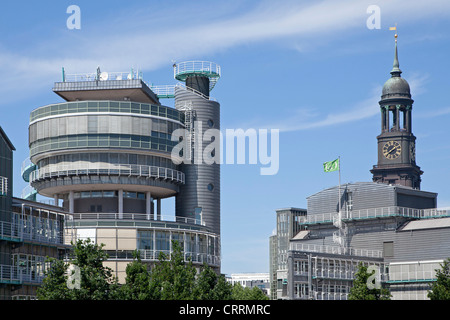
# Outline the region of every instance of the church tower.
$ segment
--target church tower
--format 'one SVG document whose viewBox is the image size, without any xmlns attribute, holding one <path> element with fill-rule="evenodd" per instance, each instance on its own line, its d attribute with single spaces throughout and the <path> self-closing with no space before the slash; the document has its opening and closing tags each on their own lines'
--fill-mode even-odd
<svg viewBox="0 0 450 320">
<path fill-rule="evenodd" d="M 416 164 L 415 153 L 415 142 L 416 138 L 412 132 L 412 106 L 414 101 L 411 98 L 410 88 L 408 82 L 400 76 L 402 72 L 399 68 L 398 52 L 397 47 L 397 34 L 395 34 L 395 55 L 391 77 L 385 83 L 382 90 L 381 100 L 379 102 L 381 114 L 381 134 L 377 136 L 378 144 L 378 163 L 370 170 L 373 175 L 373 181 L 395 185 L 395 184 L 410 187 L 416 189 L 420 189 L 421 176 L 423 173 Z"/>
</svg>

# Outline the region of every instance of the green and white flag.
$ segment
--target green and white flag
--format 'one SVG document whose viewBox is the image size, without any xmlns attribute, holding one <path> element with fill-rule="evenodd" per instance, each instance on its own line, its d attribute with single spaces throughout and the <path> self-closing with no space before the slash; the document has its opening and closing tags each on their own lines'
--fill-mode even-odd
<svg viewBox="0 0 450 320">
<path fill-rule="evenodd" d="M 339 158 L 335 160 L 323 163 L 324 168 L 324 172 L 331 172 L 339 170 Z"/>
</svg>

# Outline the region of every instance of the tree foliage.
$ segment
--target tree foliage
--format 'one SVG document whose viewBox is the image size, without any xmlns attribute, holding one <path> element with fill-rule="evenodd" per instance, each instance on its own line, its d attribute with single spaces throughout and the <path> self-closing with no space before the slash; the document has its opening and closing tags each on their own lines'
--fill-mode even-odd
<svg viewBox="0 0 450 320">
<path fill-rule="evenodd" d="M 49 258 L 45 261 L 49 266 L 45 273 L 42 285 L 38 288 L 37 293 L 37 298 L 40 300 L 66 300 L 71 299 L 71 293 L 67 285 L 67 272 L 69 264 L 57 259 L 53 258 Z"/>
<path fill-rule="evenodd" d="M 150 270 L 149 266 L 140 259 L 139 251 L 134 251 L 133 260 L 127 265 L 125 283 L 119 286 L 116 278 L 112 276 L 112 269 L 102 266 L 109 256 L 102 250 L 102 245 L 98 246 L 88 240 L 84 241 L 79 240 L 73 247 L 74 258 L 69 263 L 54 259 L 50 259 L 51 265 L 38 292 L 38 299 L 58 300 L 71 299 L 79 300 L 84 299 L 109 300 L 113 299 L 128 300 L 257 300 L 269 298 L 258 288 L 244 288 L 239 284 L 232 285 L 226 280 L 224 275 L 219 275 L 204 262 L 198 273 L 191 260 L 185 261 L 184 254 L 178 242 L 173 241 L 171 257 L 161 252 L 158 261 Z M 70 289 L 67 284 L 68 276 L 68 268 L 71 263 L 80 268 L 80 289 Z"/>
<path fill-rule="evenodd" d="M 103 262 L 107 261 L 108 255 L 102 249 L 102 245 L 98 245 L 88 240 L 78 240 L 74 245 L 72 242 L 74 258 L 67 262 L 55 259 L 47 259 L 51 266 L 45 273 L 45 277 L 41 286 L 37 292 L 38 299 L 43 300 L 105 300 L 117 297 L 118 287 L 117 279 L 113 276 L 110 268 L 103 266 Z M 68 286 L 73 281 L 69 274 L 69 265 L 75 266 L 79 272 L 76 274 L 79 275 L 79 287 Z"/>
<path fill-rule="evenodd" d="M 377 288 L 375 287 L 371 288 L 371 279 L 368 279 L 373 276 L 375 271 L 371 273 L 368 272 L 368 267 L 363 265 L 362 263 L 359 263 L 357 273 L 355 274 L 355 278 L 353 282 L 353 287 L 350 289 L 350 293 L 348 297 L 349 300 L 390 300 L 391 295 L 388 289 L 383 287 Z"/>
<path fill-rule="evenodd" d="M 238 283 L 233 284 L 232 295 L 232 299 L 235 300 L 269 300 L 269 299 L 259 287 L 242 287 L 242 285 Z"/>
<path fill-rule="evenodd" d="M 428 297 L 431 300 L 450 300 L 450 258 L 447 258 L 441 265 L 440 263 L 441 269 L 436 269 L 436 276 L 437 280 L 431 284 L 430 290 L 428 292 Z"/>
</svg>

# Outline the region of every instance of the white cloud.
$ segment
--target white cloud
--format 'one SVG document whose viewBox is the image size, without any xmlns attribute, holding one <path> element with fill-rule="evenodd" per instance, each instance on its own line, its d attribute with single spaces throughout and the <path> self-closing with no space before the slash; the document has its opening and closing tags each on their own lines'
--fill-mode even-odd
<svg viewBox="0 0 450 320">
<path fill-rule="evenodd" d="M 9 78 L 0 80 L 0 93 L 10 92 L 26 84 L 30 93 L 32 89 L 38 90 L 54 81 L 63 66 L 71 73 L 84 72 L 95 69 L 99 64 L 113 71 L 129 70 L 131 64 L 145 70 L 153 70 L 169 63 L 173 59 L 178 60 L 204 56 L 221 50 L 248 43 L 276 40 L 285 37 L 295 36 L 297 40 L 307 40 L 309 48 L 314 42 L 322 44 L 335 35 L 348 31 L 349 37 L 354 32 L 362 32 L 366 29 L 367 7 L 375 2 L 381 7 L 382 21 L 389 21 L 398 16 L 397 22 L 408 23 L 413 19 L 426 19 L 430 16 L 447 15 L 450 11 L 450 2 L 445 0 L 424 1 L 369 1 L 353 0 L 337 1 L 327 0 L 310 2 L 285 1 L 281 2 L 266 1 L 246 12 L 240 12 L 241 6 L 234 4 L 236 14 L 232 17 L 229 10 L 222 17 L 212 6 L 204 7 L 198 6 L 198 14 L 206 19 L 191 19 L 183 13 L 183 8 L 168 12 L 167 8 L 160 12 L 168 19 L 157 18 L 159 11 L 142 10 L 148 14 L 137 15 L 137 19 L 131 19 L 126 14 L 110 21 L 103 21 L 100 15 L 99 21 L 82 24 L 82 30 L 63 32 L 65 38 L 46 39 L 38 48 L 27 50 L 30 54 L 15 55 L 3 49 L 0 53 L 0 64 Z M 339 115 L 331 115 L 318 126 L 341 121 Z M 209 14 L 215 18 L 208 19 Z M 87 25 L 92 27 L 92 31 L 88 29 Z M 292 46 L 300 46 L 294 42 Z M 181 6 L 191 6 L 187 3 Z"/>
<path fill-rule="evenodd" d="M 347 110 L 339 113 L 320 114 L 316 109 L 310 107 L 306 108 L 302 107 L 298 108 L 287 118 L 276 120 L 268 124 L 257 124 L 253 123 L 252 127 L 271 128 L 276 128 L 283 132 L 299 131 L 337 125 L 358 121 L 364 119 L 377 115 L 380 111 L 378 103 L 381 97 L 382 86 L 375 86 L 371 91 L 369 97 L 361 101 L 354 103 L 352 108 L 336 107 L 335 110 Z M 425 89 L 424 85 L 428 82 L 428 75 L 418 75 L 414 74 L 407 80 L 410 85 L 411 93 L 415 96 L 424 93 Z M 449 109 L 443 109 L 440 111 L 444 114 L 449 113 Z"/>
</svg>

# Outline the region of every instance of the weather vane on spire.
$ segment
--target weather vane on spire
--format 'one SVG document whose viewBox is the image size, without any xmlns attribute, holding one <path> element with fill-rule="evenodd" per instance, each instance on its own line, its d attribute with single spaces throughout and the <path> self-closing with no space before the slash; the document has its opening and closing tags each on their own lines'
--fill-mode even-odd
<svg viewBox="0 0 450 320">
<path fill-rule="evenodd" d="M 392 30 L 396 31 L 394 37 L 395 37 L 395 41 L 397 41 L 398 34 L 397 33 L 397 24 L 396 22 L 394 27 L 389 27 L 389 30 L 392 31 Z"/>
</svg>

